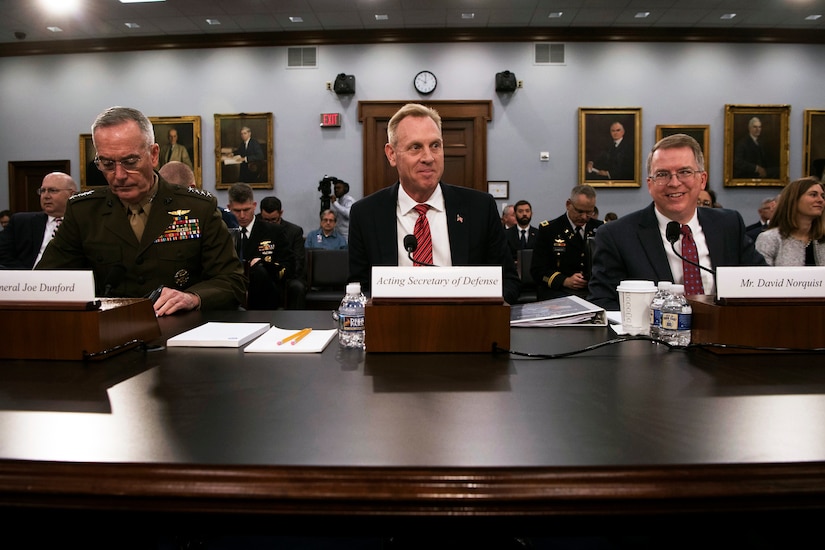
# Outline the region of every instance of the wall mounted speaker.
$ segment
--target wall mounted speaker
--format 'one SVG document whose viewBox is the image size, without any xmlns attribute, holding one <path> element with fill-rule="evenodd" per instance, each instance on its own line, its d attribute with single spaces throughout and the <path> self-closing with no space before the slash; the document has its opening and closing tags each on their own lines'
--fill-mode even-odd
<svg viewBox="0 0 825 550">
<path fill-rule="evenodd" d="M 334 82 L 333 89 L 336 94 L 343 95 L 350 95 L 355 94 L 355 75 L 348 75 L 344 73 L 339 73 Z"/>
<path fill-rule="evenodd" d="M 517 88 L 517 82 L 515 74 L 509 71 L 504 71 L 502 72 L 496 73 L 495 80 L 496 83 L 495 88 L 496 92 L 514 92 Z"/>
</svg>

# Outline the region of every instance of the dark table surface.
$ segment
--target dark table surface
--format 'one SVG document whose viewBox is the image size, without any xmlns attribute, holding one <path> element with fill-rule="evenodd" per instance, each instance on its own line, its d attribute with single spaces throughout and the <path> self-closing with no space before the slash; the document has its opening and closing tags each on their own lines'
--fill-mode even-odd
<svg viewBox="0 0 825 550">
<path fill-rule="evenodd" d="M 304 511 L 432 514 L 585 513 L 621 506 L 639 512 L 667 509 L 825 508 L 825 365 L 820 355 L 717 355 L 701 350 L 686 352 L 643 341 L 621 342 L 562 358 L 547 359 L 505 354 L 374 354 L 342 349 L 334 339 L 322 354 L 251 354 L 227 348 L 163 348 L 148 352 L 133 350 L 96 362 L 3 361 L 0 365 L 0 502 L 47 506 L 133 506 L 139 496 L 142 506 L 193 511 L 216 510 L 231 505 L 251 513 Z M 284 329 L 335 328 L 329 311 L 192 313 L 159 320 L 165 338 L 208 320 L 269 322 Z M 564 354 L 616 337 L 609 328 L 513 328 L 511 350 L 531 354 Z"/>
</svg>

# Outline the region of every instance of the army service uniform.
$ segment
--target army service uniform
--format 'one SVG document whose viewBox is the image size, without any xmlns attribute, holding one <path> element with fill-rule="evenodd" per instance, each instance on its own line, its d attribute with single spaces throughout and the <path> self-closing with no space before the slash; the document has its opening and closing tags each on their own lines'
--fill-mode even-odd
<svg viewBox="0 0 825 550">
<path fill-rule="evenodd" d="M 584 273 L 585 278 L 589 278 L 589 252 L 586 244 L 587 238 L 592 237 L 597 227 L 604 223 L 598 220 L 590 220 L 584 227 L 584 237 L 580 238 L 574 231 L 566 213 L 551 221 L 542 221 L 539 226 L 532 258 L 531 274 L 537 286 L 537 300 L 544 300 L 574 294 L 584 298 L 587 294 L 587 288 L 576 291 L 563 287 L 564 279 L 578 272 Z"/>
<path fill-rule="evenodd" d="M 231 237 L 218 211 L 216 198 L 208 192 L 173 185 L 158 177 L 157 191 L 152 201 L 142 238 L 139 243 L 129 221 L 128 210 L 108 188 L 94 190 L 75 195 L 69 199 L 63 223 L 38 264 L 36 269 L 90 269 L 94 272 L 96 295 L 101 296 L 126 297 L 145 297 L 160 285 L 197 294 L 201 298 L 201 309 L 232 309 L 245 302 L 246 280 Z"/>
</svg>

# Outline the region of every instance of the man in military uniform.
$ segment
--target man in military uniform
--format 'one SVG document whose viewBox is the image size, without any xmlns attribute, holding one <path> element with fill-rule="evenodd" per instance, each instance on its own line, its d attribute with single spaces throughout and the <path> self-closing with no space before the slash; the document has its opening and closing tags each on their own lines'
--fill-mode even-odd
<svg viewBox="0 0 825 550">
<path fill-rule="evenodd" d="M 572 189 L 570 197 L 566 202 L 566 213 L 552 221 L 543 221 L 539 226 L 532 258 L 531 274 L 537 285 L 537 300 L 545 300 L 573 294 L 584 298 L 587 294 L 590 262 L 587 240 L 603 222 L 591 218 L 596 202 L 596 194 L 594 188 L 588 185 L 577 185 Z"/>
<path fill-rule="evenodd" d="M 231 186 L 228 192 L 229 200 L 228 209 L 237 219 L 240 227 L 242 243 L 241 252 L 249 283 L 246 308 L 252 310 L 277 309 L 283 306 L 286 281 L 294 277 L 296 260 L 293 250 L 289 245 L 284 228 L 280 225 L 267 223 L 257 219 L 255 215 L 256 205 L 252 187 L 245 183 L 236 183 Z"/>
<path fill-rule="evenodd" d="M 231 237 L 218 212 L 216 198 L 207 192 L 171 185 L 153 171 L 159 154 L 151 122 L 139 111 L 123 107 L 112 107 L 99 114 L 92 127 L 92 138 L 97 153 L 96 164 L 107 180 L 108 187 L 75 195 L 69 202 L 61 228 L 44 253 L 37 269 L 90 269 L 94 272 L 96 291 L 99 296 L 143 297 L 162 287 L 154 305 L 157 316 L 195 309 L 236 309 L 245 297 L 246 287 L 242 264 L 238 260 Z"/>
</svg>

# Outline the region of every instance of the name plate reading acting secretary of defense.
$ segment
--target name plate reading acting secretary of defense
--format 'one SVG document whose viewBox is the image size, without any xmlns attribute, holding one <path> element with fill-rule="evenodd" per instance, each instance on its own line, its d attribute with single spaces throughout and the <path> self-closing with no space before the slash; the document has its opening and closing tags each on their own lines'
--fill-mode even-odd
<svg viewBox="0 0 825 550">
<path fill-rule="evenodd" d="M 413 267 L 382 266 L 373 266 L 371 294 L 374 298 L 502 298 L 503 281 L 502 268 L 498 266 Z"/>
</svg>

